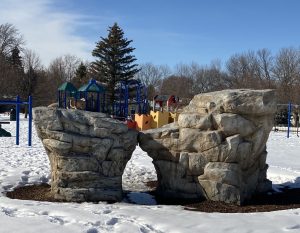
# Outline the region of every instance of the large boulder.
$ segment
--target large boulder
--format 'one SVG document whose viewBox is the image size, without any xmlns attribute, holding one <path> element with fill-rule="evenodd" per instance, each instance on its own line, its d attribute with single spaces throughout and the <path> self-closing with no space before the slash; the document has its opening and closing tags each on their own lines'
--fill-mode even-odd
<svg viewBox="0 0 300 233">
<path fill-rule="evenodd" d="M 274 114 L 276 110 L 276 96 L 274 90 L 225 90 L 221 91 L 196 95 L 180 115 L 177 123 L 167 125 L 162 128 L 139 132 L 139 145 L 151 156 L 158 175 L 158 193 L 164 197 L 185 198 L 199 198 L 204 197 L 210 200 L 241 204 L 255 193 L 264 192 L 271 188 L 271 183 L 266 177 L 267 166 L 266 161 L 266 143 L 273 124 Z"/>
<path fill-rule="evenodd" d="M 51 167 L 51 191 L 57 200 L 76 201 L 118 201 L 122 199 L 122 175 L 126 165 L 135 149 L 137 142 L 137 132 L 133 130 L 129 130 L 125 124 L 117 120 L 112 119 L 105 114 L 76 110 L 42 107 L 33 108 L 34 120 L 38 135 L 42 141 L 48 155 Z"/>
</svg>

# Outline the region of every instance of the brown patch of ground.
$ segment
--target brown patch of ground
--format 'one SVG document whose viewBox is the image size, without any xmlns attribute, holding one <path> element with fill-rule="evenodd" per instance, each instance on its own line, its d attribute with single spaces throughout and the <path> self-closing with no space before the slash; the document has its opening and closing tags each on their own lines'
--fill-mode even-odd
<svg viewBox="0 0 300 233">
<path fill-rule="evenodd" d="M 155 191 L 151 191 L 150 194 L 154 195 L 158 204 L 173 205 L 182 205 L 186 210 L 206 212 L 234 213 L 264 212 L 268 212 L 273 211 L 289 209 L 300 208 L 300 188 L 291 189 L 287 188 L 282 188 L 280 192 L 271 192 L 267 194 L 262 194 L 254 197 L 243 205 L 244 206 L 239 206 L 220 202 L 216 202 L 205 200 L 193 200 L 171 199 L 165 199 L 155 196 Z M 35 185 L 16 188 L 15 190 L 6 193 L 7 197 L 15 199 L 42 201 L 57 202 L 54 198 L 50 191 L 50 185 L 46 184 L 42 184 L 40 185 Z M 147 183 L 147 186 L 153 189 L 157 186 L 157 181 L 151 181 Z"/>
<path fill-rule="evenodd" d="M 289 209 L 300 208 L 300 188 L 290 189 L 286 187 L 279 190 L 282 192 L 271 192 L 255 196 L 250 200 L 248 201 L 242 206 L 235 205 L 222 202 L 216 202 L 208 200 L 193 200 L 171 199 L 167 199 L 156 197 L 158 204 L 175 205 L 183 205 L 186 210 L 206 212 L 233 213 L 239 213 L 262 212 L 267 212 L 281 210 Z M 152 188 L 156 185 L 155 181 L 151 181 L 146 185 Z"/>
<path fill-rule="evenodd" d="M 150 188 L 150 190 L 155 190 L 157 187 L 157 181 L 148 181 L 146 184 L 146 186 Z"/>
<path fill-rule="evenodd" d="M 54 199 L 54 197 L 51 193 L 51 186 L 48 184 L 41 184 L 39 185 L 34 185 L 21 187 L 17 188 L 12 191 L 6 193 L 6 196 L 12 199 L 31 200 L 39 201 L 58 202 L 58 201 Z"/>
</svg>

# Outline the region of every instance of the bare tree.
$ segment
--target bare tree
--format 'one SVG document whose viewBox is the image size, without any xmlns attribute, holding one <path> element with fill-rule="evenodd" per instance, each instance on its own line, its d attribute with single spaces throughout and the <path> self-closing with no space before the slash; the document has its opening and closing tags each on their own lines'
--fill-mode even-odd
<svg viewBox="0 0 300 233">
<path fill-rule="evenodd" d="M 139 66 L 140 70 L 135 76 L 135 79 L 139 79 L 148 89 L 148 96 L 151 100 L 153 98 L 155 94 L 160 93 L 161 89 L 162 80 L 170 75 L 171 75 L 171 71 L 169 67 L 167 66 L 160 65 L 160 66 L 153 65 L 152 63 L 146 63 Z"/>
<path fill-rule="evenodd" d="M 262 49 L 257 51 L 258 61 L 260 72 L 262 79 L 266 81 L 266 85 L 263 86 L 269 88 L 275 87 L 273 86 L 271 72 L 273 68 L 273 63 L 274 59 L 271 54 L 271 52 L 267 49 Z"/>
<path fill-rule="evenodd" d="M 6 57 L 11 53 L 12 49 L 16 47 L 20 50 L 21 50 L 21 48 L 24 44 L 25 43 L 23 37 L 19 32 L 12 24 L 7 23 L 5 24 L 1 24 L 0 27 L 0 54 Z"/>
<path fill-rule="evenodd" d="M 227 77 L 225 73 L 221 71 L 221 64 L 219 60 L 213 60 L 210 66 L 201 66 L 198 64 L 194 62 L 189 65 L 185 64 L 181 64 L 177 65 L 175 69 L 176 69 L 175 75 L 179 77 L 185 77 L 190 79 L 193 81 L 193 85 L 191 86 L 191 90 L 189 90 L 190 93 L 197 94 L 212 91 L 219 90 L 225 88 L 226 88 L 226 81 L 225 83 L 226 77 Z"/>
<path fill-rule="evenodd" d="M 37 78 L 38 74 L 42 68 L 41 62 L 39 56 L 33 51 L 29 49 L 25 49 L 24 52 L 22 59 L 25 74 L 22 81 L 22 85 L 23 93 L 26 98 L 30 95 L 33 95 L 35 88 L 37 84 Z"/>
<path fill-rule="evenodd" d="M 36 81 L 36 85 L 34 89 L 34 95 L 33 93 L 34 99 L 33 97 L 34 101 L 33 102 L 34 106 L 46 106 L 52 103 L 56 102 L 57 96 L 57 87 L 53 81 L 51 76 L 49 76 L 48 72 L 42 69 L 38 71 L 37 72 Z"/>
<path fill-rule="evenodd" d="M 249 52 L 241 54 L 236 54 L 230 57 L 226 65 L 228 74 L 231 79 L 231 83 L 233 88 L 255 88 L 257 89 L 262 88 L 262 79 L 261 70 L 259 65 L 259 61 L 254 51 L 249 51 Z"/>
<path fill-rule="evenodd" d="M 55 77 L 56 80 L 61 83 L 67 81 L 72 81 L 72 80 L 76 75 L 76 71 L 81 61 L 80 59 L 73 55 L 64 55 L 53 60 L 50 64 L 48 70 L 51 76 Z"/>
<path fill-rule="evenodd" d="M 0 56 L 0 84 L 1 82 L 0 89 L 0 98 L 8 97 L 12 97 L 18 94 L 16 88 L 17 90 L 18 82 L 18 77 L 19 77 L 14 68 L 3 56 Z"/>
<path fill-rule="evenodd" d="M 82 61 L 77 57 L 73 55 L 68 54 L 63 57 L 63 60 L 65 68 L 66 79 L 67 81 L 71 81 L 76 75 L 76 71 Z"/>
<path fill-rule="evenodd" d="M 30 49 L 25 49 L 23 53 L 23 58 L 22 56 L 24 71 L 27 72 L 30 68 L 30 67 L 34 70 L 38 70 L 42 69 L 41 61 L 40 58 L 37 53 Z"/>
<path fill-rule="evenodd" d="M 0 24 L 0 81 L 1 83 L 0 92 L 2 96 L 13 96 L 18 94 L 20 81 L 23 75 L 23 71 L 21 59 L 20 54 L 21 47 L 23 46 L 24 42 L 22 35 L 20 35 L 19 31 L 11 24 L 5 23 L 7 24 Z"/>
<path fill-rule="evenodd" d="M 177 76 L 173 75 L 164 79 L 162 83 L 161 94 L 168 95 L 175 95 L 181 98 L 191 98 L 193 95 L 192 91 L 193 80 L 190 78 L 182 76 Z"/>
<path fill-rule="evenodd" d="M 193 62 L 189 66 L 188 64 L 180 63 L 175 66 L 175 74 L 178 76 L 187 77 L 192 78 L 192 69 L 194 68 L 198 69 L 199 65 L 198 64 Z"/>
<path fill-rule="evenodd" d="M 300 96 L 298 94 L 300 90 L 299 86 L 300 82 L 300 53 L 298 49 L 292 48 L 282 48 L 279 52 L 275 59 L 275 62 L 273 70 L 274 76 L 276 78 L 280 100 L 286 103 L 289 101 L 298 102 Z"/>
</svg>

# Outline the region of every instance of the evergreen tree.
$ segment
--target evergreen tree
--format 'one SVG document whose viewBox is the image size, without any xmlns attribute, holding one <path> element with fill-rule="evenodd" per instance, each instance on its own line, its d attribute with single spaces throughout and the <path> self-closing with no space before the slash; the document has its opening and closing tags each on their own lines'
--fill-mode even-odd
<svg viewBox="0 0 300 233">
<path fill-rule="evenodd" d="M 93 50 L 92 55 L 96 57 L 96 61 L 92 63 L 92 72 L 100 82 L 107 84 L 107 90 L 111 96 L 110 100 L 110 104 L 112 104 L 115 98 L 115 86 L 118 81 L 127 81 L 133 79 L 134 75 L 140 70 L 136 67 L 139 65 L 133 63 L 136 61 L 135 56 L 131 55 L 135 48 L 129 46 L 132 41 L 124 37 L 124 33 L 122 29 L 116 23 L 111 27 L 109 27 L 108 32 L 109 32 L 107 38 L 101 37 L 101 40 L 96 44 L 96 48 Z"/>
<path fill-rule="evenodd" d="M 28 71 L 23 75 L 23 77 L 21 85 L 21 97 L 22 95 L 25 100 L 26 98 L 27 100 L 28 96 L 32 96 L 35 88 L 37 84 L 37 74 L 35 70 L 34 70 L 32 66 L 30 66 Z M 27 118 L 28 110 L 29 109 L 25 108 L 25 118 Z"/>
<path fill-rule="evenodd" d="M 9 62 L 16 68 L 20 70 L 23 70 L 22 61 L 22 57 L 20 55 L 20 51 L 17 46 L 12 49 L 11 56 L 9 59 Z"/>
<path fill-rule="evenodd" d="M 9 57 L 8 58 L 8 63 L 10 64 L 10 68 L 12 75 L 10 82 L 11 84 L 10 90 L 11 88 L 11 94 L 20 95 L 22 99 L 23 96 L 24 98 L 24 89 L 25 91 L 24 85 L 24 81 L 25 77 L 24 70 L 22 62 L 22 58 L 20 55 L 20 50 L 17 48 L 19 47 L 14 47 L 11 52 L 11 56 Z"/>
<path fill-rule="evenodd" d="M 25 77 L 23 85 L 24 90 L 22 91 L 25 93 L 25 97 L 32 95 L 34 91 L 35 87 L 37 83 L 37 74 L 35 70 L 34 70 L 32 66 L 30 66 L 28 71 L 26 73 L 24 77 Z"/>
<path fill-rule="evenodd" d="M 74 79 L 73 80 L 74 85 L 78 88 L 82 85 L 87 82 L 87 67 L 82 63 L 84 62 L 81 62 L 76 71 L 75 75 L 76 75 Z"/>
</svg>

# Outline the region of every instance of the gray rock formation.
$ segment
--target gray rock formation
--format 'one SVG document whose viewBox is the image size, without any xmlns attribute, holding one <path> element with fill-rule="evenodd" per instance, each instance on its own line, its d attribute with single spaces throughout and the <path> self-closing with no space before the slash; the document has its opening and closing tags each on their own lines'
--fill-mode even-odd
<svg viewBox="0 0 300 233">
<path fill-rule="evenodd" d="M 241 204 L 255 193 L 264 192 L 271 188 L 271 183 L 266 177 L 267 166 L 266 161 L 266 143 L 273 124 L 274 114 L 276 110 L 276 100 L 275 91 L 271 90 L 226 90 L 196 95 L 179 116 L 178 123 L 167 125 L 162 128 L 139 132 L 139 143 L 142 149 L 146 151 L 151 156 L 158 175 L 158 190 L 159 194 L 166 197 L 185 198 L 196 198 L 205 197 L 210 200 Z"/>
<path fill-rule="evenodd" d="M 38 135 L 41 139 L 49 158 L 51 166 L 51 190 L 54 194 L 56 199 L 70 201 L 118 201 L 122 199 L 122 175 L 126 165 L 132 154 L 137 144 L 137 132 L 132 130 L 128 130 L 127 126 L 121 122 L 110 118 L 106 114 L 89 112 L 78 110 L 70 110 L 53 108 L 39 107 L 33 109 L 35 123 Z"/>
</svg>

